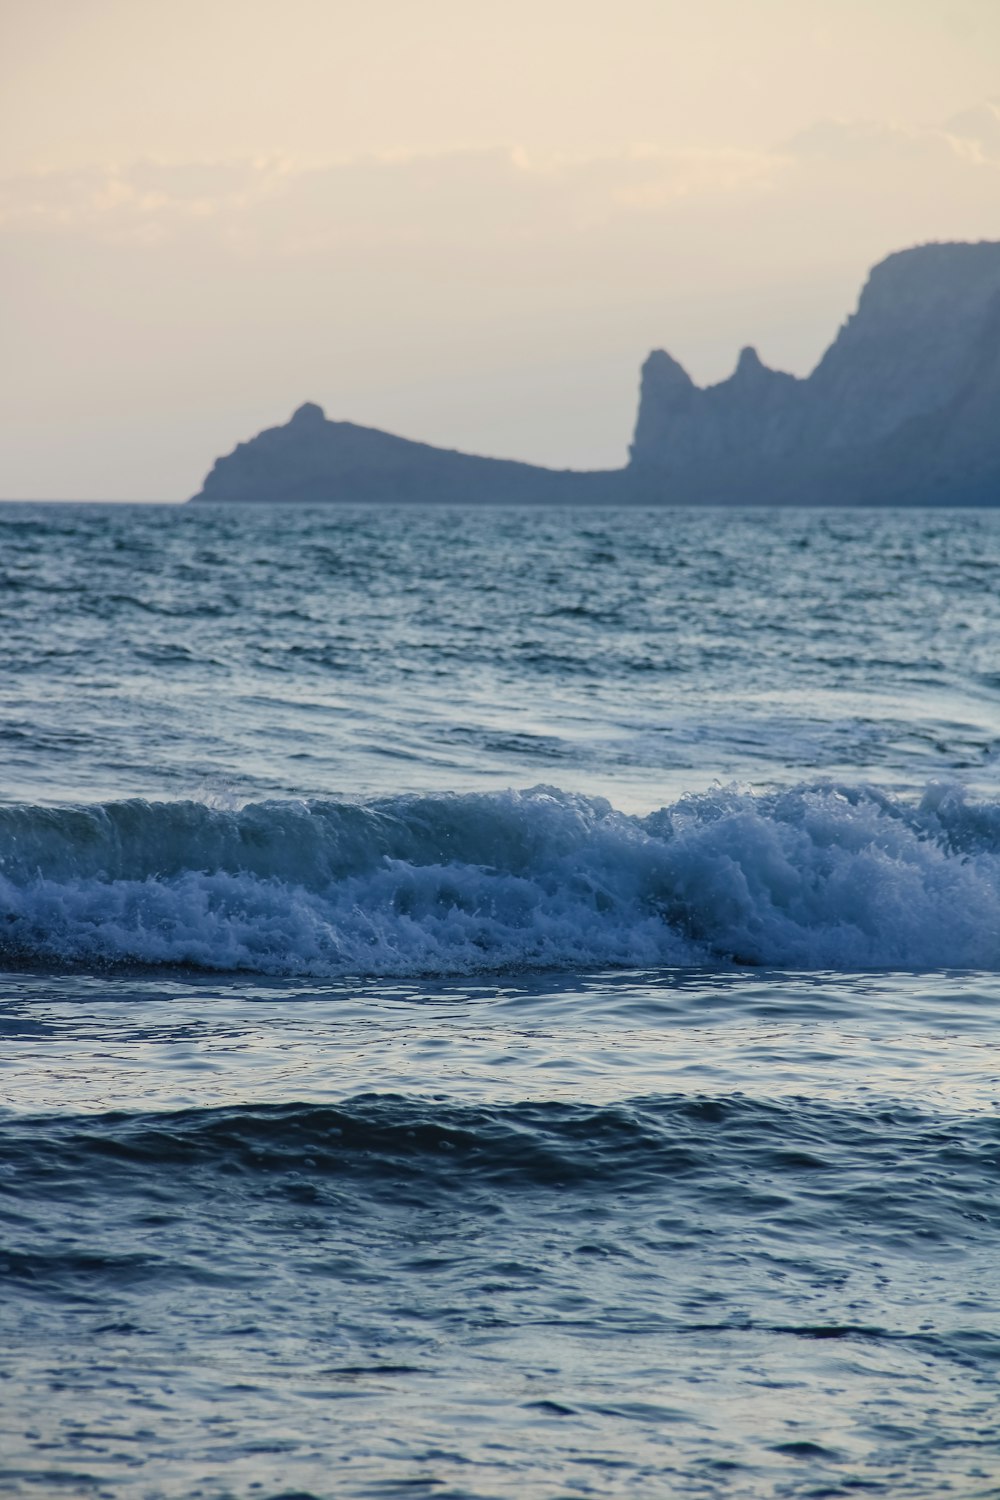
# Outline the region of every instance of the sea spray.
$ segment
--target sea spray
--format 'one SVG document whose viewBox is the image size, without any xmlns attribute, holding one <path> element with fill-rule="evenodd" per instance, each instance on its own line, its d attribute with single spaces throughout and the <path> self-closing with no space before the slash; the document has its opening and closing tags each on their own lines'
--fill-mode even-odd
<svg viewBox="0 0 1000 1500">
<path fill-rule="evenodd" d="M 521 792 L 392 797 L 369 801 L 269 801 L 230 811 L 194 803 L 122 802 L 71 808 L 0 808 L 0 948 L 6 961 L 171 965 L 292 975 L 450 975 L 521 968 L 714 964 L 810 968 L 1000 968 L 1000 808 L 971 801 L 958 786 L 932 785 L 919 801 L 895 798 L 880 789 L 823 783 L 763 795 L 731 786 L 688 797 L 643 818 L 615 811 L 609 802 L 541 787 Z"/>
</svg>

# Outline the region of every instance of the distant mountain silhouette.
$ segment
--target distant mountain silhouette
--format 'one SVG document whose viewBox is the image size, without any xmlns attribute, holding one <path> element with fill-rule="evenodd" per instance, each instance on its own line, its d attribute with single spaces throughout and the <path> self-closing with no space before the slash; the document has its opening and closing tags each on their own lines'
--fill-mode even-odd
<svg viewBox="0 0 1000 1500">
<path fill-rule="evenodd" d="M 701 389 L 664 350 L 653 351 L 643 366 L 638 416 L 627 468 L 605 473 L 559 471 L 443 450 L 349 423 L 327 421 L 320 407 L 307 402 L 285 427 L 270 428 L 216 463 L 195 501 L 412 501 L 523 502 L 608 500 L 659 503 L 897 504 L 988 505 L 1000 503 L 1000 243 L 926 245 L 891 255 L 872 270 L 857 307 L 808 379 L 800 379 L 764 366 L 753 349 L 744 349 L 731 378 Z"/>
<path fill-rule="evenodd" d="M 309 401 L 298 408 L 287 425 L 265 430 L 216 462 L 195 501 L 364 502 L 448 501 L 495 503 L 509 500 L 537 502 L 570 500 L 596 493 L 604 477 L 596 473 L 551 470 L 514 461 L 486 458 L 434 447 L 348 422 L 328 421 L 321 407 Z"/>
<path fill-rule="evenodd" d="M 1000 503 L 1000 243 L 927 245 L 892 255 L 872 270 L 855 311 L 808 379 L 800 380 L 763 367 L 753 350 L 744 350 L 734 375 L 717 385 L 699 390 L 669 354 L 656 350 L 646 361 L 629 471 L 653 495 L 694 502 L 765 500 L 806 503 Z"/>
</svg>

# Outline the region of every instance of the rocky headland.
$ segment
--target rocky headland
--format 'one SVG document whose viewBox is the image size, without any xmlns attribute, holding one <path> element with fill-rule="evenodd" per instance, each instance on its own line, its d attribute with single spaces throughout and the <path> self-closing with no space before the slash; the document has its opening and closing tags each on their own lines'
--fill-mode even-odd
<svg viewBox="0 0 1000 1500">
<path fill-rule="evenodd" d="M 360 502 L 546 502 L 576 499 L 583 492 L 597 491 L 608 476 L 597 473 L 552 470 L 514 461 L 493 459 L 435 447 L 349 422 L 328 420 L 320 406 L 309 401 L 298 408 L 286 425 L 267 429 L 216 462 L 195 501 Z"/>
<path fill-rule="evenodd" d="M 313 402 L 300 407 L 288 424 L 264 431 L 215 463 L 195 501 L 439 501 L 491 503 L 618 501 L 712 504 L 891 504 L 988 505 L 1000 503 L 1000 242 L 925 245 L 891 255 L 872 269 L 855 310 L 811 374 L 803 379 L 764 366 L 753 349 L 743 349 L 733 375 L 715 385 L 700 389 L 668 353 L 656 349 L 643 365 L 638 415 L 627 468 L 603 473 L 557 470 L 444 450 L 346 422 L 329 421 Z"/>
</svg>

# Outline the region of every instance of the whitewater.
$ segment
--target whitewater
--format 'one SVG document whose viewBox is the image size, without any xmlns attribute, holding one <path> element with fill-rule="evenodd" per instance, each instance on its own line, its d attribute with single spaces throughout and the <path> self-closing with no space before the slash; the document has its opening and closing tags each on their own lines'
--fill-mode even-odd
<svg viewBox="0 0 1000 1500">
<path fill-rule="evenodd" d="M 10 505 L 0 507 L 0 742 L 5 776 L 0 809 L 0 1485 L 6 1494 L 144 1497 L 441 1496 L 983 1496 L 1000 1493 L 995 1407 L 1000 1361 L 1000 670 L 999 517 L 982 512 Z"/>
</svg>

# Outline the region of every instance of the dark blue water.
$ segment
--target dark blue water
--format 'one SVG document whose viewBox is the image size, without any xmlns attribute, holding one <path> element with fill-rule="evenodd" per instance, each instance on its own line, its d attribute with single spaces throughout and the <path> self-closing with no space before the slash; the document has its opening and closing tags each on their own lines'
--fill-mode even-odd
<svg viewBox="0 0 1000 1500">
<path fill-rule="evenodd" d="M 1000 1493 L 1000 1118 L 1000 608 L 996 588 L 998 520 L 989 514 L 211 510 L 9 506 L 0 510 L 0 735 L 6 778 L 0 837 L 0 1490 L 22 1495 L 151 1496 L 984 1496 Z"/>
</svg>

